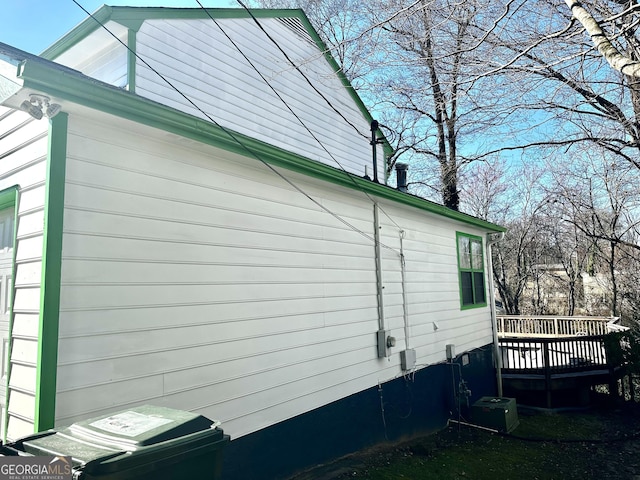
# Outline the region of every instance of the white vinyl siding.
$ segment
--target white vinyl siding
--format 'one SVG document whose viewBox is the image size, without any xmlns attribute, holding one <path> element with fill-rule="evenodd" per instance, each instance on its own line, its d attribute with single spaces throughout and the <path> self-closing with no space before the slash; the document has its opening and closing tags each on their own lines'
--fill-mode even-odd
<svg viewBox="0 0 640 480">
<path fill-rule="evenodd" d="M 358 191 L 341 188 L 283 170 L 284 174 L 318 202 L 361 231 L 353 231 L 258 162 L 123 121 L 116 127 L 71 116 L 66 180 L 56 423 L 60 425 L 145 402 L 200 412 L 223 422 L 225 431 L 237 438 L 399 376 L 399 350 L 388 360 L 377 359 L 376 332 L 378 328 L 373 233 L 373 206 L 370 199 Z M 458 351 L 490 343 L 490 324 L 487 317 L 459 311 L 454 225 L 415 210 L 382 204 L 408 232 L 405 247 L 409 263 L 412 346 L 419 352 L 418 364 L 444 360 L 444 343 L 456 343 Z M 384 255 L 385 309 L 392 332 L 402 343 L 403 329 L 397 227 L 385 219 L 383 226 Z M 435 335 L 428 326 L 437 317 L 441 327 Z"/>
<path fill-rule="evenodd" d="M 445 344 L 455 344 L 457 353 L 488 345 L 492 340 L 490 313 L 487 307 L 481 311 L 460 311 L 459 287 L 456 250 L 456 224 L 450 220 L 386 202 L 381 202 L 381 243 L 389 248 L 381 248 L 383 263 L 384 302 L 387 326 L 398 341 L 395 352 L 403 350 L 406 344 L 405 338 L 401 264 L 398 254 L 400 250 L 400 230 L 404 231 L 403 248 L 405 259 L 405 282 L 407 310 L 409 321 L 409 347 L 416 350 L 418 365 L 430 365 L 445 360 Z"/>
<path fill-rule="evenodd" d="M 359 233 L 350 230 L 259 163 L 184 141 L 172 143 L 161 138 L 140 142 L 150 131 L 137 132 L 131 124 L 116 130 L 71 118 L 65 197 L 57 410 L 57 422 L 63 424 L 111 409 L 142 402 L 153 402 L 202 412 L 225 421 L 225 429 L 237 437 L 323 404 L 324 389 L 334 389 L 335 399 L 367 387 L 379 371 L 375 354 L 376 305 L 373 245 Z M 340 194 L 299 178 L 306 190 L 343 215 L 352 224 L 372 235 L 371 208 L 358 194 L 347 191 Z"/>
<path fill-rule="evenodd" d="M 8 278 L 4 279 L 4 295 L 7 300 L 15 296 L 13 307 L 12 356 L 9 361 L 10 365 L 8 417 L 7 431 L 10 439 L 33 433 L 36 380 L 36 371 L 43 235 L 43 215 L 44 209 L 48 122 L 34 120 L 25 113 L 0 106 L 0 191 L 19 184 L 20 193 L 16 250 L 16 275 L 15 282 Z"/>
<path fill-rule="evenodd" d="M 128 84 L 128 75 L 127 68 L 128 56 L 126 47 L 119 43 L 116 44 L 111 44 L 108 49 L 105 49 L 95 56 L 87 60 L 86 64 L 79 66 L 79 70 L 85 74 L 96 79 L 124 89 Z"/>
<path fill-rule="evenodd" d="M 370 124 L 335 72 L 297 18 L 259 18 L 260 24 L 279 45 L 274 44 L 251 18 L 220 18 L 215 21 L 207 19 L 153 19 L 145 21 L 136 35 L 136 45 L 132 47 L 137 54 L 135 80 L 136 94 L 278 147 L 360 176 L 373 176 Z M 128 85 L 128 53 L 124 46 L 100 28 L 53 60 L 104 82 L 123 88 Z M 126 44 L 128 29 L 110 20 L 105 26 Z M 381 145 L 377 149 L 379 181 L 383 182 L 385 177 L 385 159 Z M 282 48 L 300 70 L 290 64 L 278 47 Z M 229 35 L 242 53 L 224 35 Z"/>
<path fill-rule="evenodd" d="M 278 43 L 312 83 L 313 88 L 251 19 L 218 19 L 218 23 L 262 74 L 264 80 L 229 41 L 214 21 L 207 20 L 147 20 L 137 34 L 137 54 L 165 77 L 179 92 L 138 60 L 136 70 L 136 93 L 156 101 L 202 118 L 207 118 L 181 95 L 186 96 L 217 123 L 225 127 L 306 157 L 363 176 L 367 164 L 369 177 L 373 175 L 369 124 L 316 45 L 305 40 L 283 23 L 275 19 L 259 19 L 260 23 Z M 384 179 L 384 156 L 379 146 L 379 178 Z M 347 121 L 339 116 L 329 103 L 346 117 Z M 294 116 L 299 117 L 312 134 Z M 270 88 L 265 79 L 276 90 L 278 95 Z M 282 99 L 286 102 L 294 113 L 289 110 Z M 316 139 L 321 141 L 328 153 Z M 325 98 L 316 92 L 315 87 Z"/>
<path fill-rule="evenodd" d="M 60 55 L 51 60 L 79 71 L 88 76 L 124 89 L 128 84 L 128 51 L 126 47 L 128 29 L 120 24 L 110 21 L 104 26 L 107 28 L 99 28 L 89 36 Z"/>
</svg>

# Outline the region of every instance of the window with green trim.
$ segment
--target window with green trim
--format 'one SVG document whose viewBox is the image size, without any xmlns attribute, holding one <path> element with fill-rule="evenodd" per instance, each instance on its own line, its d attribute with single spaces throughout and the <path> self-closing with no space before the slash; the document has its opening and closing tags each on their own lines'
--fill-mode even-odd
<svg viewBox="0 0 640 480">
<path fill-rule="evenodd" d="M 486 296 L 484 267 L 482 238 L 462 233 L 456 233 L 460 290 L 461 308 L 470 308 L 486 306 Z"/>
</svg>

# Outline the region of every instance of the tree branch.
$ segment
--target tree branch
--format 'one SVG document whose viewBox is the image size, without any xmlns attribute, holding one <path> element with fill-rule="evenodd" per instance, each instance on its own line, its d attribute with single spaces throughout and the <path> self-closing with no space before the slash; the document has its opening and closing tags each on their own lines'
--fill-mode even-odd
<svg viewBox="0 0 640 480">
<path fill-rule="evenodd" d="M 633 77 L 640 77 L 640 62 L 635 61 L 620 53 L 608 38 L 606 34 L 602 29 L 597 21 L 582 5 L 578 0 L 565 0 L 573 15 L 583 26 L 591 38 L 595 46 L 612 68 L 626 75 Z"/>
</svg>

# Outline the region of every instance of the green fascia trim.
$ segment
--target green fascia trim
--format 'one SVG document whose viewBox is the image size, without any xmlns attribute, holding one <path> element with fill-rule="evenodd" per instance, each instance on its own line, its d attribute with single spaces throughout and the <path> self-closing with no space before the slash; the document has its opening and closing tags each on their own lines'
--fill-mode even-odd
<svg viewBox="0 0 640 480">
<path fill-rule="evenodd" d="M 130 93 L 135 93 L 136 85 L 136 48 L 137 44 L 136 40 L 137 34 L 137 30 L 129 29 L 128 33 L 127 44 L 129 48 L 127 52 L 128 57 L 127 78 L 127 88 Z"/>
<path fill-rule="evenodd" d="M 52 60 L 76 44 L 101 27 L 98 22 L 104 24 L 109 21 L 114 21 L 123 25 L 134 31 L 138 31 L 144 21 L 154 19 L 209 19 L 209 14 L 215 19 L 239 18 L 296 18 L 300 20 L 348 92 L 369 124 L 374 120 L 362 100 L 353 87 L 332 55 L 330 50 L 320 37 L 302 9 L 250 9 L 248 13 L 244 8 L 214 8 L 204 11 L 200 8 L 129 7 L 113 7 L 105 5 L 94 13 L 95 20 L 90 17 L 86 19 L 70 32 L 55 43 L 41 54 L 43 58 Z M 379 132 L 386 158 L 393 156 L 394 151 L 387 139 Z M 129 38 L 129 47 L 134 48 L 135 43 Z"/>
<path fill-rule="evenodd" d="M 0 192 L 0 210 L 14 206 L 14 221 L 13 242 L 14 246 L 13 250 L 12 271 L 13 284 L 15 285 L 16 271 L 16 261 L 17 241 L 16 243 L 18 220 L 19 186 L 15 185 Z M 6 402 L 8 407 L 9 393 L 9 381 L 11 374 L 11 363 L 10 363 L 12 348 L 12 335 L 14 319 L 13 318 L 13 306 L 15 298 L 10 299 L 9 315 L 8 338 L 8 351 L 5 353 L 8 360 L 6 380 L 2 388 L 4 388 Z M 8 408 L 5 408 L 3 422 L 5 426 L 2 440 L 4 444 L 7 440 Z"/>
<path fill-rule="evenodd" d="M 323 53 L 326 59 L 340 79 L 344 87 L 345 87 L 365 118 L 371 123 L 374 119 L 370 113 L 362 100 L 344 73 L 342 69 L 331 54 L 331 51 L 315 30 L 305 13 L 301 9 L 297 11 L 297 16 L 304 25 L 311 36 L 314 40 L 317 46 Z M 383 147 L 386 158 L 390 157 L 394 154 L 394 150 L 384 135 L 379 131 L 380 138 L 383 142 Z"/>
<path fill-rule="evenodd" d="M 58 341 L 60 301 L 64 200 L 68 118 L 67 113 L 60 113 L 51 120 L 49 130 L 49 148 L 47 160 L 47 175 L 46 179 L 44 234 L 40 302 L 38 357 L 37 361 L 35 411 L 34 429 L 38 432 L 54 427 L 56 398 Z"/>
<path fill-rule="evenodd" d="M 39 56 L 46 59 L 53 59 L 55 58 L 85 38 L 100 27 L 99 22 L 103 24 L 110 20 L 112 7 L 105 5 L 92 14 L 94 18 L 88 17 L 52 45 L 43 51 Z"/>
<path fill-rule="evenodd" d="M 484 239 L 479 236 L 456 231 L 456 245 L 457 261 L 459 277 L 459 287 L 460 309 L 463 310 L 467 310 L 479 308 L 484 308 L 487 306 L 487 302 L 473 304 L 471 305 L 463 305 L 462 301 L 463 297 L 462 290 L 462 281 L 461 274 L 463 270 L 460 266 L 460 261 L 459 238 L 463 237 L 480 241 L 483 247 L 481 250 L 482 254 L 483 276 L 487 273 L 484 267 Z M 485 301 L 487 297 L 486 292 L 486 282 L 484 281 Z M 464 271 L 468 271 L 468 269 L 464 269 Z M 474 271 L 472 268 L 470 271 Z"/>
<path fill-rule="evenodd" d="M 17 196 L 19 187 L 16 185 L 0 191 L 0 210 L 10 207 L 17 204 Z"/>
<path fill-rule="evenodd" d="M 50 95 L 182 136 L 245 156 L 257 158 L 268 163 L 339 185 L 417 208 L 492 232 L 502 232 L 507 230 L 502 227 L 409 194 L 400 192 L 390 187 L 372 182 L 324 164 L 307 159 L 301 156 L 238 133 L 232 132 L 235 139 L 228 134 L 232 131 L 209 122 L 92 79 L 70 70 L 57 68 L 53 63 L 24 61 L 19 71 L 26 87 L 46 92 Z"/>
<path fill-rule="evenodd" d="M 250 9 L 251 15 L 243 8 L 207 8 L 205 12 L 202 8 L 140 7 L 115 7 L 104 5 L 93 13 L 93 17 L 88 17 L 69 32 L 41 53 L 40 56 L 46 59 L 53 59 L 78 43 L 105 24 L 110 21 L 114 21 L 135 31 L 139 30 L 144 20 L 161 19 L 209 19 L 207 12 L 216 19 L 233 18 L 250 18 L 252 13 L 255 18 L 291 17 L 298 16 L 300 9 Z"/>
</svg>

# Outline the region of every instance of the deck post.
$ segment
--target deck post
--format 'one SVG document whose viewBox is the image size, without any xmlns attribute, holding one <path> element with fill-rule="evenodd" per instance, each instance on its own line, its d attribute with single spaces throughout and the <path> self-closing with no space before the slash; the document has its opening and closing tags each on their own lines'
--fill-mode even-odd
<svg viewBox="0 0 640 480">
<path fill-rule="evenodd" d="M 549 351 L 549 342 L 543 341 L 542 346 L 543 350 L 544 366 L 545 383 L 546 403 L 546 407 L 551 409 L 551 373 Z"/>
<path fill-rule="evenodd" d="M 618 383 L 616 378 L 614 366 L 610 364 L 609 369 L 609 396 L 612 403 L 616 401 L 616 397 L 618 396 Z"/>
</svg>

